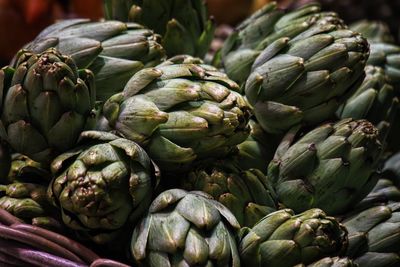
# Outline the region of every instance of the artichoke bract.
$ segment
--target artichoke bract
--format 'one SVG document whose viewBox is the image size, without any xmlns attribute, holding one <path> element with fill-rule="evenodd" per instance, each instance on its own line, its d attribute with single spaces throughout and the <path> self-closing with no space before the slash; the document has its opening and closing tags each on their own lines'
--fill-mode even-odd
<svg viewBox="0 0 400 267">
<path fill-rule="evenodd" d="M 293 267 L 358 267 L 358 265 L 348 258 L 332 257 L 327 257 L 325 258 L 324 258 L 311 264 L 306 265 L 302 264 L 296 265 Z"/>
<path fill-rule="evenodd" d="M 23 182 L 34 183 L 44 185 L 48 183 L 51 179 L 51 173 L 49 167 L 46 165 L 36 162 L 24 155 L 14 153 L 11 157 L 11 164 L 9 172 L 6 177 L 0 179 L 0 183 L 6 183 Z"/>
<path fill-rule="evenodd" d="M 316 128 L 296 140 L 296 133 L 300 134 L 295 128 L 287 134 L 278 148 L 274 158 L 268 169 L 268 175 L 274 187 L 280 201 L 287 207 L 297 212 L 301 212 L 311 208 L 321 208 L 330 215 L 345 213 L 369 193 L 378 181 L 377 170 L 382 148 L 379 138 L 378 130 L 369 122 L 365 120 L 356 120 L 346 119 L 338 122 L 325 124 Z"/>
<path fill-rule="evenodd" d="M 348 230 L 349 234 L 349 249 L 347 253 L 353 258 L 355 262 L 364 267 L 395 267 L 400 265 L 400 202 L 393 202 L 391 201 L 385 204 L 377 203 L 367 208 L 360 210 L 355 214 L 345 218 L 342 222 Z"/>
<path fill-rule="evenodd" d="M 94 78 L 92 72 L 86 69 L 79 70 L 71 57 L 62 54 L 54 49 L 50 49 L 40 54 L 36 54 L 20 50 L 16 60 L 16 68 L 6 67 L 0 70 L 0 111 L 1 115 L 0 136 L 7 141 L 15 152 L 23 154 L 36 161 L 48 163 L 57 155 L 75 146 L 80 133 L 92 123 L 92 112 L 95 102 L 95 95 Z"/>
<path fill-rule="evenodd" d="M 126 83 L 133 74 L 144 67 L 151 67 L 160 63 L 164 58 L 165 52 L 160 43 L 161 37 L 141 25 L 134 23 L 125 23 L 118 21 L 112 21 L 92 22 L 86 19 L 72 19 L 58 22 L 50 26 L 44 30 L 37 36 L 35 40 L 23 47 L 34 52 L 39 53 L 50 47 L 56 47 L 61 53 L 69 55 L 75 60 L 78 68 L 87 68 L 94 72 L 97 91 L 97 100 L 104 101 L 116 93 L 122 91 Z"/>
<path fill-rule="evenodd" d="M 133 257 L 137 263 L 152 267 L 165 266 L 229 266 L 236 267 L 241 266 L 233 231 L 238 230 L 240 226 L 234 216 L 228 209 L 205 193 L 195 191 L 189 192 L 179 189 L 171 189 L 160 194 L 151 204 L 149 212 L 136 227 L 133 233 L 130 250 Z"/>
<path fill-rule="evenodd" d="M 390 85 L 389 79 L 384 70 L 380 67 L 368 65 L 365 69 L 366 77 L 360 86 L 346 102 L 338 109 L 337 114 L 339 118 L 365 119 L 373 123 L 379 130 L 383 140 L 384 140 L 389 131 L 391 126 L 395 121 L 395 116 L 398 108 L 399 100 L 396 95 L 396 92 L 391 84 Z"/>
<path fill-rule="evenodd" d="M 105 19 L 115 19 L 123 21 L 131 21 L 143 24 L 163 36 L 162 44 L 166 50 L 168 56 L 173 56 L 181 54 L 189 54 L 203 58 L 206 54 L 212 41 L 215 27 L 213 21 L 208 18 L 207 9 L 203 0 L 165 0 L 161 1 L 157 0 L 104 0 Z"/>
<path fill-rule="evenodd" d="M 241 226 L 246 226 L 251 227 L 255 224 L 262 218 L 268 214 L 277 210 L 277 203 L 275 194 L 272 187 L 264 174 L 258 169 L 241 170 L 232 163 L 227 160 L 224 161 L 218 161 L 214 163 L 207 162 L 194 169 L 188 174 L 186 178 L 182 179 L 182 187 L 187 190 L 197 190 L 205 192 L 211 195 L 214 199 L 218 201 L 228 208 L 235 216 Z"/>
<path fill-rule="evenodd" d="M 348 93 L 363 79 L 364 68 L 369 54 L 368 43 L 361 35 L 348 29 L 335 13 L 321 12 L 318 4 L 307 5 L 286 14 L 276 7 L 276 3 L 268 4 L 237 27 L 237 33 L 232 35 L 226 42 L 221 52 L 222 63 L 228 75 L 244 86 L 244 90 L 249 102 L 254 108 L 254 114 L 263 129 L 271 133 L 283 133 L 293 126 L 300 123 L 314 125 L 332 117 L 339 106 L 347 97 Z"/>
<path fill-rule="evenodd" d="M 149 155 L 159 166 L 161 170 L 182 170 L 183 166 L 189 165 L 196 159 L 223 156 L 238 144 L 244 141 L 249 134 L 250 130 L 248 123 L 250 115 L 250 108 L 244 98 L 237 91 L 238 85 L 221 72 L 211 66 L 203 64 L 197 59 L 184 56 L 177 56 L 153 68 L 148 68 L 140 71 L 129 80 L 123 92 L 113 96 L 104 103 L 103 114 L 110 127 L 119 134 L 144 146 Z"/>
<path fill-rule="evenodd" d="M 252 228 L 243 227 L 239 235 L 239 252 L 243 266 L 259 267 L 263 266 L 276 267 L 291 267 L 297 264 L 310 264 L 317 260 L 321 259 L 328 256 L 335 256 L 343 254 L 346 250 L 348 242 L 346 228 L 332 217 L 328 217 L 321 209 L 312 209 L 295 216 L 293 211 L 289 209 L 285 209 L 274 212 L 268 215 L 261 220 Z"/>
<path fill-rule="evenodd" d="M 110 133 L 94 131 L 86 131 L 81 134 L 81 142 L 88 142 L 83 145 L 59 156 L 52 162 L 51 167 L 54 178 L 48 188 L 48 193 L 54 204 L 60 208 L 64 223 L 69 227 L 75 230 L 84 237 L 89 238 L 97 243 L 108 243 L 118 236 L 124 227 L 134 223 L 139 217 L 145 213 L 151 202 L 152 194 L 156 181 L 156 168 L 144 150 L 134 142 L 116 136 Z"/>
</svg>

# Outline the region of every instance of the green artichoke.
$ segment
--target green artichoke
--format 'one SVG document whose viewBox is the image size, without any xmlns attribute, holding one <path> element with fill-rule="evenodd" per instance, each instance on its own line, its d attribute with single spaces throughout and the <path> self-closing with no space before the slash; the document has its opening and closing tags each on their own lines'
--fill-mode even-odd
<svg viewBox="0 0 400 267">
<path fill-rule="evenodd" d="M 229 209 L 235 216 L 241 226 L 251 227 L 255 224 L 262 218 L 268 214 L 277 210 L 277 203 L 275 194 L 265 175 L 260 171 L 256 169 L 242 170 L 238 169 L 232 162 L 226 160 L 212 163 L 206 162 L 189 173 L 186 178 L 182 179 L 182 187 L 187 190 L 198 190 L 210 194 L 213 198 L 221 203 Z"/>
<path fill-rule="evenodd" d="M 273 157 L 282 137 L 266 133 L 256 121 L 250 120 L 249 124 L 251 129 L 250 135 L 244 142 L 240 143 L 237 147 L 238 148 L 237 153 L 233 155 L 235 161 L 238 166 L 242 169 L 250 169 L 254 168 L 259 170 L 266 174 L 268 165 L 273 158 Z"/>
<path fill-rule="evenodd" d="M 388 77 L 383 69 L 379 67 L 368 65 L 365 69 L 366 77 L 360 86 L 346 102 L 338 109 L 337 113 L 338 117 L 342 119 L 346 118 L 361 119 L 366 119 L 376 125 L 379 130 L 382 137 L 381 140 L 384 140 L 389 131 L 390 127 L 395 121 L 395 117 L 399 102 L 396 92 L 390 83 Z"/>
<path fill-rule="evenodd" d="M 23 51 L 19 53 L 16 62 L 16 69 L 6 67 L 0 70 L 0 112 L 1 116 L 0 129 L 0 137 L 9 143 L 13 150 L 39 162 L 49 163 L 55 156 L 75 146 L 80 133 L 87 127 L 92 118 L 91 114 L 95 101 L 95 91 L 92 72 L 86 69 L 79 70 L 71 57 L 63 55 L 53 48 L 39 54 Z"/>
<path fill-rule="evenodd" d="M 151 204 L 149 212 L 136 227 L 133 233 L 130 250 L 133 257 L 137 263 L 150 267 L 169 266 L 229 266 L 236 267 L 240 266 L 240 262 L 233 231 L 239 229 L 239 225 L 232 213 L 224 206 L 203 192 L 189 192 L 178 189 L 171 189 L 160 194 Z"/>
<path fill-rule="evenodd" d="M 362 20 L 354 23 L 350 25 L 350 29 L 354 31 L 362 34 L 368 41 L 373 43 L 378 42 L 393 43 L 395 42 L 394 37 L 393 37 L 387 24 L 381 21 L 376 21 Z"/>
<path fill-rule="evenodd" d="M 7 185 L 0 185 L 0 208 L 6 210 L 15 216 L 23 220 L 27 223 L 45 228 L 54 229 L 58 229 L 62 227 L 58 217 L 57 216 L 57 210 L 53 208 L 47 196 L 47 187 L 42 185 L 30 183 L 23 183 L 18 182 Z"/>
<path fill-rule="evenodd" d="M 121 233 L 124 226 L 133 224 L 147 209 L 151 203 L 152 194 L 156 181 L 156 174 L 155 167 L 143 149 L 133 142 L 116 136 L 110 133 L 91 131 L 81 133 L 81 142 L 88 142 L 81 146 L 59 156 L 52 162 L 51 166 L 54 177 L 48 189 L 48 193 L 54 204 L 61 209 L 62 217 L 65 224 L 83 236 L 91 239 L 97 243 L 106 243 L 112 241 Z"/>
<path fill-rule="evenodd" d="M 348 242 L 346 229 L 333 218 L 326 216 L 322 210 L 318 209 L 312 209 L 298 215 L 294 215 L 293 211 L 289 209 L 285 209 L 274 212 L 268 215 L 261 220 L 252 228 L 243 227 L 239 235 L 240 240 L 239 247 L 239 251 L 242 263 L 245 266 L 259 267 L 263 266 L 274 267 L 291 267 L 297 264 L 302 264 L 306 265 L 327 256 L 335 256 L 343 254 L 346 250 Z"/>
<path fill-rule="evenodd" d="M 265 131 L 272 133 L 283 133 L 296 124 L 303 123 L 309 125 L 314 125 L 332 117 L 341 103 L 348 97 L 348 93 L 362 81 L 365 65 L 369 54 L 368 43 L 361 35 L 347 29 L 335 13 L 321 12 L 319 4 L 309 4 L 286 14 L 276 7 L 276 3 L 272 3 L 257 12 L 237 27 L 237 32 L 227 40 L 220 54 L 223 66 L 229 77 L 234 77 L 235 81 L 244 84 L 244 90 L 249 102 L 254 108 L 255 117 Z"/>
<path fill-rule="evenodd" d="M 327 257 L 325 258 L 324 258 L 311 264 L 306 265 L 302 264 L 295 265 L 294 267 L 358 267 L 358 265 L 348 258 L 332 257 Z"/>
<path fill-rule="evenodd" d="M 354 261 L 363 267 L 395 267 L 400 265 L 400 202 L 390 202 L 386 204 L 379 204 L 366 208 L 351 216 L 344 218 L 343 223 L 349 231 L 349 247 L 348 254 L 355 259 Z"/>
<path fill-rule="evenodd" d="M 206 54 L 212 41 L 215 27 L 213 21 L 208 18 L 207 9 L 203 0 L 165 0 L 161 1 L 157 0 L 104 0 L 105 19 L 115 19 L 123 21 L 130 21 L 137 22 L 146 26 L 163 36 L 162 44 L 166 50 L 168 56 L 173 56 L 183 54 L 189 54 L 203 58 Z"/>
<path fill-rule="evenodd" d="M 184 56 L 177 56 L 154 68 L 148 68 L 140 71 L 129 80 L 123 92 L 115 95 L 105 102 L 103 108 L 103 114 L 109 126 L 121 135 L 144 146 L 149 155 L 159 166 L 161 170 L 171 171 L 182 170 L 184 166 L 190 165 L 194 160 L 225 155 L 233 148 L 247 138 L 250 130 L 248 124 L 250 113 L 250 108 L 244 98 L 237 91 L 238 85 L 221 72 L 211 66 L 203 64 L 197 59 Z"/>
<path fill-rule="evenodd" d="M 381 144 L 378 138 L 379 132 L 369 121 L 347 119 L 334 123 L 329 123 L 318 127 L 301 137 L 296 139 L 296 129 L 288 133 L 278 148 L 274 158 L 268 168 L 268 175 L 274 187 L 280 201 L 287 207 L 297 212 L 301 212 L 311 208 L 321 208 L 330 215 L 339 214 L 346 212 L 368 194 L 376 184 L 378 178 L 376 173 L 381 153 Z"/>
<path fill-rule="evenodd" d="M 34 161 L 26 156 L 19 154 L 13 154 L 11 157 L 11 166 L 8 174 L 4 179 L 0 180 L 3 184 L 4 183 L 25 182 L 46 185 L 51 179 L 51 174 L 49 168 L 43 164 Z"/>
<path fill-rule="evenodd" d="M 73 19 L 59 22 L 50 26 L 44 30 L 37 36 L 35 40 L 25 46 L 25 48 L 39 54 L 49 47 L 56 47 L 61 53 L 69 55 L 75 60 L 78 68 L 87 68 L 94 72 L 97 91 L 97 99 L 103 101 L 107 100 L 110 96 L 123 90 L 126 83 L 133 74 L 144 67 L 151 67 L 156 65 L 163 60 L 165 53 L 164 49 L 160 44 L 161 40 L 160 36 L 138 24 L 115 21 L 92 22 L 86 19 Z"/>
<path fill-rule="evenodd" d="M 363 21 L 356 23 L 351 26 L 352 30 L 359 32 L 365 36 L 370 44 L 370 56 L 368 60 L 367 64 L 382 67 L 385 71 L 389 78 L 391 83 L 395 84 L 398 88 L 400 81 L 400 47 L 395 44 L 394 39 L 389 30 L 386 24 L 382 22 L 372 21 Z"/>
</svg>

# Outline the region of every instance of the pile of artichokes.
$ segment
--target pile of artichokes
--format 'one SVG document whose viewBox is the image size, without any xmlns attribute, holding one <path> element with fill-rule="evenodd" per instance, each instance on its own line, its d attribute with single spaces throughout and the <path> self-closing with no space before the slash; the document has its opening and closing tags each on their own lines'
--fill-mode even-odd
<svg viewBox="0 0 400 267">
<path fill-rule="evenodd" d="M 323 266 L 400 267 L 400 160 L 399 131 L 400 49 L 383 22 L 362 21 L 348 27 L 339 14 L 324 10 L 316 3 L 304 5 L 294 10 L 282 10 L 275 2 L 268 4 L 238 25 L 217 53 L 210 48 L 215 25 L 202 0 L 104 0 L 105 20 L 75 19 L 60 21 L 48 27 L 17 53 L 9 65 L 0 69 L 0 264 L 7 266 L 158 266 L 222 266 L 311 267 Z"/>
</svg>

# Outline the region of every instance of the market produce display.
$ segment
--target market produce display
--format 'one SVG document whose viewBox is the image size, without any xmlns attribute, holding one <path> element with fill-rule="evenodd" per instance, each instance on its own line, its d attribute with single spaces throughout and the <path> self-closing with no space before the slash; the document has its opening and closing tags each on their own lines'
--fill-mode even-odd
<svg viewBox="0 0 400 267">
<path fill-rule="evenodd" d="M 285 10 L 274 2 L 270 2 L 233 28 L 221 25 L 214 37 L 215 24 L 203 0 L 104 0 L 105 19 L 98 21 L 78 18 L 59 21 L 45 29 L 17 53 L 9 64 L 0 69 L 0 266 L 101 267 L 145 266 L 317 267 L 400 267 L 400 46 L 384 21 L 359 21 L 348 26 L 339 13 L 323 9 L 317 2 Z"/>
</svg>

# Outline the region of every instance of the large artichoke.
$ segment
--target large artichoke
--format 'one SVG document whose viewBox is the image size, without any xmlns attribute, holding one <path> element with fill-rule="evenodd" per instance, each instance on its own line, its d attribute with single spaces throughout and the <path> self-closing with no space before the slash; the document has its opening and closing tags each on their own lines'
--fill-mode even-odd
<svg viewBox="0 0 400 267">
<path fill-rule="evenodd" d="M 7 67 L 0 70 L 0 112 L 1 116 L 0 129 L 0 136 L 9 143 L 12 149 L 17 152 L 25 155 L 36 161 L 48 163 L 57 155 L 75 146 L 80 133 L 84 130 L 91 118 L 91 114 L 95 101 L 95 89 L 93 83 L 93 73 L 87 69 L 79 70 L 71 57 L 63 55 L 54 49 L 50 49 L 40 54 L 21 51 L 18 55 L 15 69 Z"/>
<path fill-rule="evenodd" d="M 309 132 L 297 139 L 293 131 L 288 133 L 278 148 L 273 161 L 269 165 L 268 173 L 280 201 L 287 207 L 299 212 L 315 207 L 320 208 L 329 214 L 340 214 L 345 212 L 367 195 L 377 182 L 376 172 L 381 153 L 381 144 L 378 139 L 378 131 L 369 121 L 345 119 L 336 123 L 325 124 Z"/>
<path fill-rule="evenodd" d="M 231 149 L 246 139 L 250 130 L 248 124 L 250 109 L 243 97 L 237 91 L 238 85 L 216 69 L 193 58 L 178 56 L 154 68 L 147 68 L 137 73 L 130 79 L 123 92 L 115 95 L 105 102 L 103 111 L 107 124 L 117 132 L 126 138 L 144 145 L 151 158 L 159 165 L 162 170 L 182 170 L 182 166 L 189 164 L 196 159 L 212 157 L 225 154 Z"/>
<path fill-rule="evenodd" d="M 255 224 L 262 218 L 268 214 L 277 210 L 277 203 L 275 194 L 269 182 L 264 174 L 260 171 L 256 169 L 242 170 L 238 169 L 233 163 L 227 161 L 218 161 L 214 163 L 207 162 L 191 171 L 186 178 L 182 179 L 183 188 L 189 190 L 197 190 L 205 192 L 209 194 L 215 199 L 232 211 L 241 226 L 246 226 L 251 227 Z"/>
<path fill-rule="evenodd" d="M 239 225 L 232 213 L 224 206 L 203 192 L 189 192 L 178 189 L 171 189 L 160 194 L 153 202 L 148 213 L 136 227 L 133 234 L 131 244 L 131 253 L 136 262 L 150 267 L 169 266 L 229 266 L 236 267 L 240 266 L 240 262 L 233 231 L 239 229 Z"/>
<path fill-rule="evenodd" d="M 207 9 L 203 0 L 165 0 L 161 1 L 157 0 L 104 0 L 105 19 L 113 19 L 137 22 L 146 26 L 163 36 L 162 43 L 167 52 L 168 56 L 172 56 L 182 54 L 189 54 L 203 58 L 207 52 L 213 39 L 214 27 L 214 23 L 208 18 Z"/>
<path fill-rule="evenodd" d="M 54 178 L 48 188 L 48 192 L 54 204 L 60 208 L 63 220 L 66 225 L 86 237 L 98 243 L 107 243 L 119 235 L 124 226 L 133 224 L 149 207 L 155 182 L 155 168 L 145 151 L 134 142 L 104 132 L 89 131 L 81 133 L 81 140 L 88 143 L 81 146 L 59 156 L 53 161 L 51 166 Z"/>
<path fill-rule="evenodd" d="M 289 209 L 285 209 L 269 214 L 261 220 L 252 228 L 242 228 L 239 238 L 240 238 L 239 251 L 243 266 L 262 267 L 260 266 L 277 267 L 291 267 L 297 264 L 308 264 L 327 256 L 335 256 L 343 254 L 346 250 L 348 241 L 346 229 L 333 218 L 326 216 L 322 210 L 318 209 L 312 209 L 298 215 L 294 215 L 293 211 Z"/>
<path fill-rule="evenodd" d="M 245 83 L 245 93 L 249 102 L 254 108 L 255 116 L 265 131 L 272 133 L 283 133 L 291 127 L 300 123 L 314 125 L 331 117 L 339 106 L 347 97 L 347 93 L 363 79 L 363 71 L 369 54 L 368 43 L 361 35 L 347 29 L 335 13 L 320 12 L 319 4 L 312 4 L 304 6 L 287 14 L 276 7 L 276 3 L 272 3 L 257 12 L 237 27 L 237 32 L 229 38 L 221 51 L 222 63 L 228 75 L 241 83 Z"/>
<path fill-rule="evenodd" d="M 392 85 L 390 84 L 389 79 L 384 70 L 380 67 L 368 65 L 365 69 L 366 76 L 363 82 L 360 86 L 346 102 L 338 109 L 337 113 L 338 117 L 342 119 L 346 118 L 361 119 L 366 119 L 374 124 L 379 130 L 383 141 L 388 133 L 391 126 L 395 121 L 396 112 L 398 108 L 399 100 L 396 95 L 397 95 Z"/>
<path fill-rule="evenodd" d="M 55 47 L 64 54 L 70 55 L 76 62 L 78 68 L 88 68 L 94 72 L 97 91 L 97 99 L 103 101 L 114 94 L 121 91 L 132 75 L 144 67 L 151 67 L 156 65 L 164 58 L 165 52 L 163 48 L 160 44 L 160 36 L 147 29 L 140 25 L 133 23 L 125 23 L 117 21 L 93 22 L 86 19 L 74 19 L 58 22 L 50 26 L 44 30 L 37 36 L 35 40 L 23 47 L 36 53 L 40 53 L 50 47 Z"/>
</svg>

